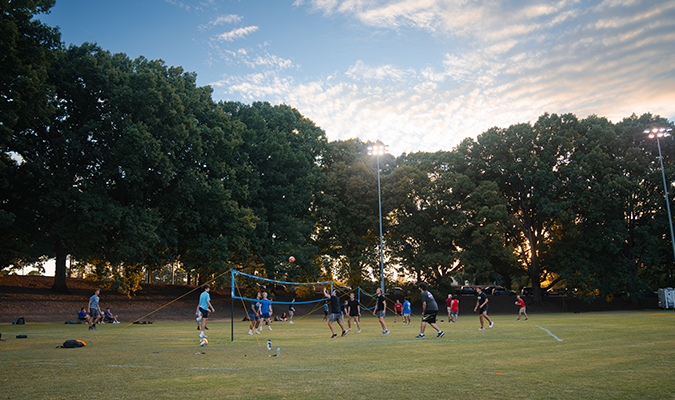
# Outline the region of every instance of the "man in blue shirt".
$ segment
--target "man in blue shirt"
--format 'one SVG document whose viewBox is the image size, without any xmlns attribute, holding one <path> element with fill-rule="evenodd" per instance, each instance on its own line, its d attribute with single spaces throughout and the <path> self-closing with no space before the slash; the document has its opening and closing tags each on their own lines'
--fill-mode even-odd
<svg viewBox="0 0 675 400">
<path fill-rule="evenodd" d="M 403 305 L 403 313 L 404 325 L 410 325 L 411 323 L 410 314 L 411 316 L 411 304 L 408 298 L 409 297 L 405 297 Z"/>
<path fill-rule="evenodd" d="M 210 285 L 207 284 L 203 286 L 203 293 L 200 295 L 199 302 L 195 315 L 198 317 L 201 311 L 202 316 L 201 323 L 201 332 L 199 337 L 205 338 L 207 337 L 204 332 L 205 326 L 210 312 L 215 312 L 215 310 L 211 304 L 210 299 L 209 290 L 210 292 Z"/>
<path fill-rule="evenodd" d="M 94 294 L 89 298 L 88 308 L 90 312 L 89 323 L 89 330 L 97 330 L 96 325 L 100 320 L 101 316 L 99 305 L 99 300 L 100 289 L 96 289 Z"/>
<path fill-rule="evenodd" d="M 267 298 L 268 296 L 267 292 L 262 292 L 262 298 L 260 301 L 260 311 L 262 320 L 267 322 L 269 331 L 272 331 L 271 324 L 271 316 L 273 312 L 271 301 Z M 262 326 L 261 329 L 262 331 Z"/>
</svg>

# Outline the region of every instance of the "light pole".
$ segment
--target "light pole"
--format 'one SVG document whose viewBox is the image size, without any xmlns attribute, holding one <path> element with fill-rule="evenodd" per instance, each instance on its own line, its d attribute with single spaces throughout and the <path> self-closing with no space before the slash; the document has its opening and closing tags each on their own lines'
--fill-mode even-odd
<svg viewBox="0 0 675 400">
<path fill-rule="evenodd" d="M 659 128 L 646 129 L 643 133 L 648 134 L 649 138 L 656 138 L 659 154 L 660 164 L 662 172 L 667 210 L 671 237 L 671 241 L 673 249 L 673 254 L 675 259 L 675 235 L 673 231 L 672 217 L 669 204 L 670 202 L 667 189 L 667 183 L 666 178 L 661 151 L 659 138 L 663 137 L 667 137 L 671 135 L 672 128 L 667 128 L 659 127 Z"/>
<path fill-rule="evenodd" d="M 380 252 L 381 286 L 382 295 L 384 295 L 384 283 L 383 260 L 383 239 L 382 216 L 381 189 L 380 178 L 380 166 L 379 161 L 380 155 L 384 155 L 386 151 L 385 146 L 381 144 L 376 144 L 368 147 L 368 155 L 375 155 L 377 160 L 377 168 L 378 190 L 379 219 L 380 241 Z"/>
</svg>

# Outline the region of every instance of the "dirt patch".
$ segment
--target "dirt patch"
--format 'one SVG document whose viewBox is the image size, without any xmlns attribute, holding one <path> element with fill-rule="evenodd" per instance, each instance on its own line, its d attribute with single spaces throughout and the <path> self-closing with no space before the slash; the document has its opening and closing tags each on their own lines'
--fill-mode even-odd
<svg viewBox="0 0 675 400">
<path fill-rule="evenodd" d="M 53 277 L 20 276 L 0 276 L 0 323 L 10 323 L 23 316 L 28 323 L 39 322 L 60 323 L 77 320 L 77 312 L 88 305 L 88 300 L 100 283 L 92 280 L 82 279 L 66 279 L 70 294 L 57 293 L 51 290 Z M 190 321 L 194 319 L 194 315 L 201 291 L 197 286 L 157 284 L 143 284 L 142 289 L 130 297 L 111 290 L 102 290 L 100 296 L 100 304 L 103 309 L 110 307 L 114 314 L 118 315 L 121 322 L 130 322 L 140 319 L 147 321 Z M 648 309 L 657 309 L 657 298 L 648 298 L 637 301 L 626 301 L 620 298 L 615 298 L 608 302 L 606 298 L 597 299 L 591 303 L 586 303 L 576 298 L 560 297 L 547 297 L 541 305 L 533 304 L 531 298 L 525 298 L 529 313 L 613 311 Z M 231 315 L 230 290 L 226 289 L 211 289 L 212 303 L 217 311 L 209 318 L 216 321 L 229 320 Z M 508 296 L 489 296 L 490 315 L 510 314 L 517 315 L 518 308 L 514 304 L 516 298 Z M 476 300 L 473 296 L 460 296 L 460 315 L 468 316 L 472 315 Z M 313 315 L 322 315 L 316 304 L 296 305 L 297 315 L 304 315 L 313 311 Z M 234 307 L 234 319 L 242 319 L 246 313 L 241 300 L 235 300 Z M 444 301 L 446 296 L 436 296 L 440 307 L 439 317 L 445 314 Z M 291 295 L 283 292 L 277 294 L 276 300 L 289 302 Z M 287 310 L 287 305 L 279 305 L 274 309 L 279 314 Z M 420 304 L 413 304 L 413 313 L 419 314 L 421 310 Z M 398 298 L 402 301 L 403 296 L 392 296 L 393 302 Z"/>
</svg>

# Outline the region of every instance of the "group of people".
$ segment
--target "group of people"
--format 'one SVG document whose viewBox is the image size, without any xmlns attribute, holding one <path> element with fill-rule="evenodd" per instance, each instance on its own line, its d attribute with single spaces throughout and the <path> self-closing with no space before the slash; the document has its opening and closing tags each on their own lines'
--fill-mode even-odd
<svg viewBox="0 0 675 400">
<path fill-rule="evenodd" d="M 335 288 L 330 293 L 325 286 L 323 292 L 327 300 L 324 306 L 324 318 L 327 322 L 333 338 L 338 336 L 333 325 L 337 323 L 341 330 L 341 336 L 345 336 L 351 329 L 352 319 L 356 325 L 359 333 L 361 332 L 360 320 L 361 314 L 361 307 L 353 292 L 350 296 L 342 305 Z M 268 325 L 268 330 L 271 331 L 273 308 L 267 292 L 258 292 L 247 311 L 250 324 L 248 335 L 261 334 L 263 322 Z M 422 307 L 422 317 L 420 333 L 416 338 L 425 338 L 426 325 L 429 325 L 436 330 L 438 339 L 446 334 L 437 324 L 438 304 L 425 283 L 421 283 L 417 286 L 420 292 Z M 201 326 L 200 337 L 207 337 L 204 332 L 209 315 L 215 311 L 210 301 L 210 286 L 206 284 L 200 298 L 196 312 L 197 319 Z M 488 316 L 488 298 L 481 288 L 477 288 L 476 302 L 474 312 L 479 312 L 480 330 L 484 330 L 485 320 L 489 323 L 489 328 L 493 327 L 494 323 Z M 385 297 L 380 287 L 376 291 L 376 303 L 372 313 L 377 317 L 382 330 L 381 334 L 388 335 L 390 332 L 385 321 L 387 305 Z M 395 321 L 400 316 L 404 325 L 410 325 L 411 305 L 407 297 L 402 304 L 398 299 L 394 305 L 395 315 Z M 449 323 L 456 323 L 459 312 L 459 300 L 454 298 L 449 294 L 446 303 Z M 523 313 L 528 320 L 524 301 L 518 296 L 515 304 L 519 306 L 519 321 Z M 292 320 L 295 312 L 295 298 L 289 305 L 288 315 L 289 323 L 293 324 Z M 98 289 L 90 301 L 90 306 L 98 307 Z M 344 317 L 347 317 L 347 328 L 344 324 Z"/>
<path fill-rule="evenodd" d="M 87 322 L 89 326 L 89 330 L 97 330 L 96 325 L 100 323 L 104 324 L 107 323 L 120 324 L 117 319 L 117 315 L 112 314 L 111 308 L 106 308 L 105 312 L 102 312 L 99 304 L 100 300 L 100 289 L 96 289 L 93 295 L 90 297 L 88 305 L 85 309 L 84 306 L 78 313 L 78 320 L 82 322 Z M 90 310 L 88 314 L 86 310 Z"/>
<path fill-rule="evenodd" d="M 250 323 L 249 335 L 261 334 L 263 329 L 262 326 L 264 322 L 268 325 L 268 330 L 272 332 L 272 321 L 273 309 L 271 300 L 268 299 L 268 292 L 257 292 L 255 301 L 251 302 L 247 312 Z M 295 299 L 292 299 L 291 303 L 289 304 L 288 313 L 283 315 L 282 316 L 281 320 L 285 320 L 287 319 L 290 324 L 293 324 L 293 318 L 295 311 Z"/>
</svg>

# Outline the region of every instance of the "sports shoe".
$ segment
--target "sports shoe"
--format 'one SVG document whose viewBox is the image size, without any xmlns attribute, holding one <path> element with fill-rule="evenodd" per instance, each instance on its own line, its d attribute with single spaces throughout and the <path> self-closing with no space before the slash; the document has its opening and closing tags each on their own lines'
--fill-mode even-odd
<svg viewBox="0 0 675 400">
<path fill-rule="evenodd" d="M 337 336 L 337 334 L 334 334 L 330 337 L 332 338 L 336 338 Z"/>
<path fill-rule="evenodd" d="M 445 332 L 444 331 L 440 331 L 439 333 L 438 331 L 437 337 L 439 338 L 443 336 L 444 336 Z"/>
<path fill-rule="evenodd" d="M 357 333 L 361 333 L 361 330 L 358 330 Z"/>
<path fill-rule="evenodd" d="M 97 330 L 97 328 L 98 327 L 94 326 L 93 325 L 92 330 Z"/>
<path fill-rule="evenodd" d="M 520 321 L 520 318 L 517 318 L 517 321 Z"/>
<path fill-rule="evenodd" d="M 391 332 L 388 330 L 388 329 L 384 331 L 381 333 L 387 335 Z"/>
<path fill-rule="evenodd" d="M 272 329 L 270 325 L 268 328 L 269 331 L 272 331 Z"/>
<path fill-rule="evenodd" d="M 259 331 L 256 327 L 255 331 L 256 332 L 254 333 L 261 334 L 261 330 Z"/>
<path fill-rule="evenodd" d="M 425 335 L 424 334 L 420 334 L 415 337 L 417 338 L 425 338 Z"/>
<path fill-rule="evenodd" d="M 90 331 L 94 330 L 93 327 L 89 327 L 88 330 Z"/>
<path fill-rule="evenodd" d="M 529 318 L 525 318 L 526 322 L 528 319 Z"/>
<path fill-rule="evenodd" d="M 346 330 L 347 332 L 351 331 L 351 328 L 349 328 Z"/>
<path fill-rule="evenodd" d="M 347 331 L 345 330 L 343 330 L 341 336 L 345 336 L 347 333 Z"/>
<path fill-rule="evenodd" d="M 248 334 L 250 335 L 254 335 L 251 329 L 250 331 L 249 329 Z"/>
<path fill-rule="evenodd" d="M 293 321 L 289 321 L 290 324 L 294 324 Z"/>
<path fill-rule="evenodd" d="M 207 338 L 207 337 L 203 331 L 202 331 L 199 336 L 201 338 Z"/>
<path fill-rule="evenodd" d="M 489 328 L 492 328 L 494 326 L 494 322 L 491 322 L 489 326 Z"/>
<path fill-rule="evenodd" d="M 484 330 L 486 329 L 482 327 L 480 328 L 478 329 L 480 330 Z"/>
</svg>

